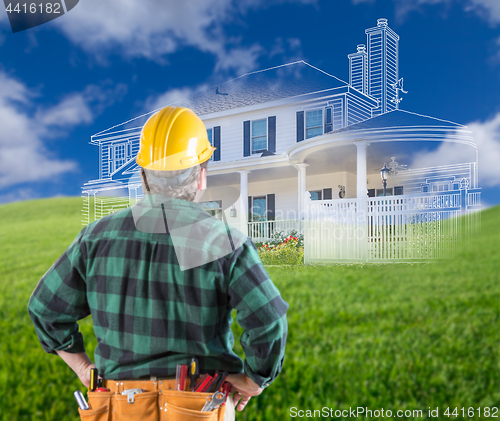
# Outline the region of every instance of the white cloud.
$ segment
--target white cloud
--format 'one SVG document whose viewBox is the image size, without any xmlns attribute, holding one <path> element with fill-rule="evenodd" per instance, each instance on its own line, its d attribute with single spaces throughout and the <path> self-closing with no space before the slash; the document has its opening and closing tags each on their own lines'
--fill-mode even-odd
<svg viewBox="0 0 500 421">
<path fill-rule="evenodd" d="M 88 85 L 83 92 L 69 94 L 57 104 L 51 107 L 37 110 L 35 117 L 38 122 L 45 126 L 57 126 L 62 127 L 70 125 L 87 124 L 91 123 L 96 115 L 101 113 L 103 109 L 110 106 L 117 100 L 121 99 L 127 91 L 127 87 L 123 84 L 119 84 L 109 87 L 110 82 L 105 82 L 101 86 L 95 85 Z"/>
<path fill-rule="evenodd" d="M 147 98 L 144 105 L 144 112 L 150 112 L 174 103 L 181 100 L 185 100 L 195 94 L 202 91 L 208 89 L 208 85 L 204 84 L 194 88 L 186 87 L 173 89 L 161 94 L 157 95 L 153 95 Z"/>
<path fill-rule="evenodd" d="M 89 107 L 82 94 L 74 94 L 69 96 L 56 105 L 50 108 L 40 110 L 36 115 L 36 120 L 45 125 L 63 126 L 72 125 L 83 123 L 89 123 L 93 120 L 92 112 Z"/>
<path fill-rule="evenodd" d="M 58 158 L 56 153 L 47 149 L 42 141 L 49 136 L 53 137 L 54 129 L 64 130 L 79 124 L 90 123 L 102 107 L 102 100 L 103 91 L 123 92 L 123 86 L 118 85 L 113 88 L 101 88 L 91 84 L 82 93 L 73 93 L 62 99 L 59 103 L 49 107 L 36 107 L 34 103 L 35 94 L 25 85 L 7 74 L 0 72 L 0 123 L 0 188 L 29 182 L 46 180 L 77 169 L 77 162 Z"/>
<path fill-rule="evenodd" d="M 160 62 L 164 61 L 168 55 L 187 47 L 191 47 L 216 56 L 218 69 L 235 69 L 238 74 L 255 69 L 257 57 L 264 51 L 259 45 L 241 46 L 242 38 L 229 38 L 222 27 L 227 23 L 233 23 L 239 19 L 243 23 L 242 16 L 250 9 L 288 2 L 315 4 L 317 0 L 207 0 L 199 1 L 123 0 L 87 0 L 79 3 L 78 8 L 61 18 L 54 21 L 71 41 L 89 53 L 104 61 L 109 53 L 118 53 L 130 58 L 141 57 Z"/>
<path fill-rule="evenodd" d="M 419 0 L 393 0 L 396 7 L 396 19 L 401 22 L 405 20 L 408 14 L 413 11 L 420 11 L 422 6 L 427 5 L 435 5 L 442 4 L 449 7 L 452 3 L 458 3 L 462 5 L 465 11 L 472 11 L 478 14 L 479 16 L 493 25 L 500 24 L 500 0 Z M 373 3 L 378 0 L 351 0 L 354 5 L 362 3 Z"/>
<path fill-rule="evenodd" d="M 475 121 L 467 125 L 473 133 L 478 150 L 479 187 L 500 187 L 500 111 L 492 118 L 484 122 Z M 455 143 L 442 143 L 436 151 L 421 152 L 414 157 L 411 168 L 416 168 L 459 163 L 460 162 L 470 162 L 475 160 L 470 147 Z"/>
<path fill-rule="evenodd" d="M 0 204 L 10 203 L 12 202 L 30 200 L 35 199 L 41 197 L 40 192 L 32 188 L 19 188 L 12 192 L 4 194 L 0 194 Z"/>
<path fill-rule="evenodd" d="M 469 0 L 468 9 L 473 10 L 490 23 L 490 24 L 495 25 L 500 24 L 500 0 Z"/>
<path fill-rule="evenodd" d="M 284 39 L 280 37 L 276 39 L 269 53 L 269 57 L 279 56 L 283 56 L 283 62 L 287 63 L 298 61 L 303 59 L 304 57 L 301 46 L 301 41 L 297 38 L 288 38 Z"/>
<path fill-rule="evenodd" d="M 237 74 L 241 75 L 254 70 L 257 66 L 257 61 L 264 49 L 256 43 L 250 47 L 246 48 L 233 48 L 220 54 L 218 62 L 214 70 L 217 72 L 219 70 L 227 70 L 234 69 Z"/>
</svg>

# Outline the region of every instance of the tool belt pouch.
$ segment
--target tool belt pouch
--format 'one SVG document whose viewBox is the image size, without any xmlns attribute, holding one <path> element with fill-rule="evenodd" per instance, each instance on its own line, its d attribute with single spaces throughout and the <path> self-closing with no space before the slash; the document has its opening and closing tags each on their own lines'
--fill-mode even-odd
<svg viewBox="0 0 500 421">
<path fill-rule="evenodd" d="M 213 411 L 202 412 L 201 410 L 207 401 L 208 397 L 213 393 L 204 393 L 170 390 L 161 390 L 159 398 L 160 421 L 224 421 L 225 406 L 221 406 Z"/>
<path fill-rule="evenodd" d="M 156 385 L 151 381 L 151 387 L 145 382 L 127 383 L 124 388 L 142 388 L 145 392 L 133 394 L 133 403 L 128 396 L 113 392 L 88 392 L 88 398 L 89 410 L 78 410 L 82 421 L 196 421 L 223 421 L 225 413 L 225 404 L 212 411 L 201 411 L 211 393 L 203 393 L 172 390 L 175 383 L 168 381 L 158 383 L 159 389 L 155 390 Z"/>
<path fill-rule="evenodd" d="M 88 396 L 89 410 L 79 410 L 80 416 L 82 421 L 159 421 L 158 399 L 159 391 L 146 391 L 133 395 L 133 402 L 127 395 L 123 395 L 111 392 L 88 392 Z"/>
<path fill-rule="evenodd" d="M 112 392 L 88 392 L 87 394 L 88 398 L 89 410 L 84 410 L 78 409 L 82 421 L 106 421 L 110 420 L 111 404 L 111 400 L 114 393 Z"/>
</svg>

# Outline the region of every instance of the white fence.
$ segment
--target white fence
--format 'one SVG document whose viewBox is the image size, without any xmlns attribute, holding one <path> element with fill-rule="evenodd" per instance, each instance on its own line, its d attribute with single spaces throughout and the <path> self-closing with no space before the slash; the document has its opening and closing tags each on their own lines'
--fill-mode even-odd
<svg viewBox="0 0 500 421">
<path fill-rule="evenodd" d="M 304 227 L 305 251 L 305 263 L 318 262 L 372 262 L 395 261 L 420 261 L 453 256 L 459 242 L 471 238 L 479 224 L 480 212 L 475 212 L 480 206 L 480 191 L 475 189 L 443 192 L 430 194 L 408 195 L 346 200 L 307 201 L 308 219 Z M 462 215 L 466 218 L 456 218 Z"/>
</svg>

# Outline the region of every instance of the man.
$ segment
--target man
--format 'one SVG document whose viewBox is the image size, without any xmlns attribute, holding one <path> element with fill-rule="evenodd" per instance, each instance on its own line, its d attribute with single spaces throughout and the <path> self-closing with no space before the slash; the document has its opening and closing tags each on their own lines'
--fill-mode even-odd
<svg viewBox="0 0 500 421">
<path fill-rule="evenodd" d="M 166 107 L 152 116 L 142 129 L 140 150 L 136 160 L 141 169 L 141 176 L 145 198 L 138 204 L 94 222 L 85 227 L 65 252 L 41 279 L 30 299 L 28 309 L 42 347 L 47 353 L 57 353 L 74 371 L 84 385 L 88 387 L 90 369 L 94 366 L 85 352 L 77 321 L 91 314 L 98 343 L 95 352 L 95 361 L 100 375 L 106 380 L 165 379 L 174 377 L 177 364 L 187 364 L 192 356 L 199 358 L 200 372 L 228 371 L 235 405 L 241 412 L 252 396 L 258 395 L 275 380 L 282 368 L 287 331 L 286 312 L 288 308 L 261 263 L 256 248 L 250 239 L 204 212 L 201 205 L 197 203 L 206 187 L 207 163 L 214 149 L 209 143 L 203 122 L 190 109 Z M 240 340 L 246 355 L 244 364 L 232 351 L 234 340 L 230 327 L 232 309 L 237 311 L 237 322 L 245 330 Z M 227 407 L 226 419 L 234 419 L 234 415 Z"/>
<path fill-rule="evenodd" d="M 90 386 L 90 369 L 94 366 L 85 352 L 77 321 L 91 314 L 98 343 L 95 352 L 95 361 L 101 377 L 108 380 L 173 378 L 177 364 L 187 364 L 192 356 L 199 358 L 200 372 L 228 371 L 235 406 L 241 412 L 252 396 L 258 395 L 277 378 L 283 364 L 287 330 L 286 313 L 288 308 L 261 263 L 252 240 L 207 214 L 195 200 L 199 200 L 206 186 L 208 160 L 215 149 L 210 145 L 203 122 L 189 109 L 166 107 L 151 117 L 142 129 L 140 150 L 137 158 L 145 196 L 137 205 L 100 219 L 85 227 L 65 252 L 41 279 L 30 299 L 28 309 L 41 345 L 46 352 L 59 355 L 79 377 L 84 386 Z M 234 341 L 231 328 L 231 309 L 236 309 L 238 322 L 245 330 L 240 340 L 246 355 L 244 364 L 232 351 Z M 227 408 L 225 419 L 234 419 L 234 414 Z"/>
</svg>

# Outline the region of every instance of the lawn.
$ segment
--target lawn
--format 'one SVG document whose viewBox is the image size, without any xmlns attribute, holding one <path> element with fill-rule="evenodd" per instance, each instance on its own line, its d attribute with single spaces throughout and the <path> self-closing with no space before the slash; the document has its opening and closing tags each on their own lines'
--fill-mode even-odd
<svg viewBox="0 0 500 421">
<path fill-rule="evenodd" d="M 440 419 L 450 419 L 442 414 L 448 408 L 476 407 L 474 419 L 478 419 L 477 407 L 500 407 L 499 349 L 500 338 L 500 206 L 482 212 L 482 232 L 475 244 L 466 244 L 455 259 L 429 264 L 343 265 L 267 267 L 268 272 L 291 307 L 288 314 L 289 332 L 284 369 L 277 381 L 259 397 L 252 400 L 238 420 L 286 420 L 299 410 L 344 409 L 363 407 L 373 410 L 404 410 L 422 410 L 425 417 L 430 409 L 439 408 Z M 75 376 L 57 356 L 45 354 L 39 344 L 26 309 L 28 300 L 39 279 L 70 243 L 81 229 L 81 198 L 58 198 L 17 203 L 0 206 L 0 333 L 0 420 L 18 421 L 25 420 L 78 420 L 77 407 L 72 395 L 75 390 L 84 389 Z M 96 344 L 90 318 L 80 323 L 90 355 Z M 237 335 L 242 332 L 235 325 Z"/>
</svg>

